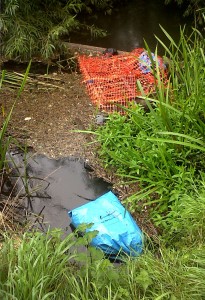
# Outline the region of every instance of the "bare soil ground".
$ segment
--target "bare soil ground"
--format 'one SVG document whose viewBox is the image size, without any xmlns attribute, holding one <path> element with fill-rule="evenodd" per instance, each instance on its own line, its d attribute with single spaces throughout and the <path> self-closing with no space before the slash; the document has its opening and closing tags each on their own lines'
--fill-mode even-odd
<svg viewBox="0 0 205 300">
<path fill-rule="evenodd" d="M 43 91 L 37 89 L 29 91 L 24 91 L 16 103 L 10 124 L 10 128 L 16 137 L 23 139 L 25 143 L 34 148 L 36 152 L 45 154 L 50 157 L 70 156 L 85 157 L 85 145 L 87 142 L 87 135 L 83 133 L 77 133 L 72 130 L 84 130 L 92 124 L 95 110 L 86 94 L 79 75 L 75 73 L 71 74 L 55 74 L 49 76 L 56 80 L 51 83 L 59 85 L 61 89 L 56 89 L 48 90 L 46 87 Z M 7 114 L 16 98 L 16 92 L 4 89 L 1 93 L 1 102 Z"/>
<path fill-rule="evenodd" d="M 93 143 L 93 136 L 82 132 L 76 132 L 76 130 L 85 130 L 96 127 L 95 118 L 98 111 L 92 104 L 87 94 L 80 75 L 75 72 L 71 73 L 56 73 L 48 74 L 52 84 L 58 85 L 61 88 L 49 89 L 45 88 L 40 90 L 37 85 L 35 89 L 31 88 L 24 91 L 16 102 L 9 126 L 8 132 L 20 142 L 33 148 L 35 152 L 44 154 L 51 158 L 55 158 L 71 156 L 79 157 L 85 159 L 92 168 L 97 176 L 102 177 L 109 182 L 113 183 L 121 198 L 124 198 L 137 190 L 137 184 L 131 187 L 127 186 L 123 186 L 120 180 L 113 172 L 109 172 L 102 167 L 97 155 L 97 144 Z M 7 115 L 15 100 L 17 92 L 4 87 L 1 91 L 0 98 L 0 105 L 3 109 L 5 116 Z M 148 213 L 145 211 L 134 214 L 139 225 L 151 236 L 156 235 L 156 230 L 148 218 Z M 3 121 L 2 114 L 0 114 L 0 124 Z"/>
</svg>

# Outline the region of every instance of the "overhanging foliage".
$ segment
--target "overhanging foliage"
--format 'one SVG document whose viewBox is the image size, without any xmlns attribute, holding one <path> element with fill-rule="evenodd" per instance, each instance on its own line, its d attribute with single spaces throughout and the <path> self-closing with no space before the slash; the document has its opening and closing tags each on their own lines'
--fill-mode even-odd
<svg viewBox="0 0 205 300">
<path fill-rule="evenodd" d="M 80 22 L 78 18 L 79 14 L 83 12 L 89 14 L 98 9 L 110 14 L 113 0 L 100 1 L 92 0 L 83 1 L 79 0 L 47 0 L 43 1 L 37 0 L 32 1 L 26 0 L 3 0 L 1 9 L 2 13 L 0 15 L 0 31 L 2 35 L 2 55 L 8 58 L 26 60 L 34 56 L 46 58 L 46 59 L 54 57 L 56 53 L 63 52 L 64 48 L 61 38 L 66 35 L 67 37 L 72 32 L 81 30 L 90 31 L 90 34 L 94 36 L 101 36 L 106 35 L 104 31 L 92 25 Z"/>
</svg>

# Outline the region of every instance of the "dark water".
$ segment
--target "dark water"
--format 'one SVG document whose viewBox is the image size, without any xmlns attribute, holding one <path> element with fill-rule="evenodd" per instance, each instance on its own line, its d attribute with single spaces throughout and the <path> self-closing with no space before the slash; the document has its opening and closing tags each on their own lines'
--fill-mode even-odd
<svg viewBox="0 0 205 300">
<path fill-rule="evenodd" d="M 165 6 L 164 4 L 164 0 L 132 0 L 130 1 L 125 1 L 125 3 L 117 9 L 114 10 L 111 16 L 109 15 L 100 14 L 89 22 L 97 25 L 98 27 L 103 28 L 108 32 L 108 36 L 104 38 L 99 38 L 95 40 L 87 37 L 76 35 L 71 38 L 71 42 L 76 43 L 80 43 L 109 48 L 107 47 L 117 48 L 115 49 L 130 51 L 137 47 L 144 47 L 144 38 L 153 52 L 158 42 L 153 35 L 156 35 L 165 42 L 166 40 L 165 36 L 159 26 L 159 23 L 176 41 L 178 38 L 180 25 L 183 26 L 186 22 L 190 23 L 190 21 L 182 17 L 183 10 L 180 10 L 176 4 Z"/>
<path fill-rule="evenodd" d="M 23 201 L 24 205 L 28 206 L 28 211 L 32 213 L 32 219 L 36 220 L 37 226 L 45 230 L 50 226 L 50 228 L 62 228 L 64 232 L 70 232 L 70 220 L 68 216 L 68 211 L 97 198 L 111 189 L 110 185 L 102 179 L 93 177 L 91 173 L 87 169 L 87 167 L 84 161 L 70 157 L 57 159 L 59 160 L 50 159 L 43 155 L 39 155 L 33 156 L 31 153 L 27 155 L 26 160 L 23 154 L 19 153 L 12 153 L 11 157 L 13 161 L 12 165 L 15 165 L 18 171 L 15 171 L 17 178 L 13 177 L 12 187 L 16 181 L 16 194 L 23 196 L 25 193 L 25 189 L 21 179 L 17 176 L 20 171 L 21 177 L 25 178 L 25 172 L 27 178 L 28 186 L 31 196 L 28 200 Z M 39 214 L 40 218 L 36 218 Z"/>
</svg>

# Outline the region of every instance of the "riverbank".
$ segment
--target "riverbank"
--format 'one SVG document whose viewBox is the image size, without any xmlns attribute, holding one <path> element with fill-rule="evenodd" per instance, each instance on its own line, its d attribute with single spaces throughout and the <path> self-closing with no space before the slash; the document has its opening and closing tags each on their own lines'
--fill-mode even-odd
<svg viewBox="0 0 205 300">
<path fill-rule="evenodd" d="M 65 72 L 55 72 L 47 75 L 52 83 L 60 88 L 42 89 L 35 88 L 29 91 L 27 87 L 16 102 L 8 128 L 8 134 L 15 138 L 20 144 L 25 145 L 37 154 L 43 154 L 49 158 L 56 159 L 67 157 L 74 157 L 83 159 L 94 171 L 92 176 L 96 176 L 103 179 L 113 185 L 113 190 L 118 194 L 120 199 L 124 199 L 136 192 L 137 185 L 124 185 L 121 178 L 116 176 L 115 172 L 105 169 L 97 153 L 99 145 L 95 140 L 94 135 L 82 132 L 75 131 L 84 131 L 97 128 L 96 120 L 96 116 L 98 109 L 94 107 L 86 93 L 85 86 L 83 85 L 81 75 L 76 72 L 69 73 Z M 141 213 L 137 212 L 134 215 L 136 220 L 139 225 L 148 235 L 153 236 L 158 233 L 149 218 L 148 212 L 144 210 Z M 16 90 L 11 91 L 3 87 L 1 94 L 1 102 L 4 109 L 5 116 L 7 115 L 16 98 Z"/>
<path fill-rule="evenodd" d="M 58 230 L 46 235 L 39 232 L 28 232 L 23 235 L 8 237 L 4 234 L 4 242 L 1 249 L 0 279 L 1 285 L 0 296 L 4 299 L 27 299 L 32 295 L 32 299 L 91 299 L 95 300 L 116 299 L 164 299 L 199 300 L 204 299 L 205 291 L 204 287 L 205 271 L 204 248 L 205 234 L 204 218 L 205 204 L 205 176 L 204 167 L 205 157 L 204 130 L 205 126 L 204 105 L 205 86 L 204 81 L 204 40 L 197 32 L 191 44 L 190 39 L 186 38 L 182 32 L 179 46 L 170 38 L 172 52 L 169 50 L 170 60 L 174 62 L 169 65 L 170 78 L 167 86 L 160 81 L 158 67 L 155 73 L 157 79 L 155 99 L 147 99 L 149 111 L 145 112 L 143 108 L 133 103 L 126 115 L 111 114 L 104 126 L 97 127 L 96 135 L 100 148 L 95 147 L 93 153 L 97 153 L 96 162 L 100 162 L 98 155 L 106 166 L 118 173 L 133 193 L 124 203 L 139 221 L 138 213 L 146 219 L 146 211 L 142 210 L 148 207 L 151 216 L 156 225 L 161 228 L 160 235 L 155 234 L 154 239 L 146 238 L 143 253 L 136 259 L 127 258 L 124 264 L 117 267 L 104 257 L 102 253 L 88 245 L 94 233 L 86 235 L 76 240 L 74 234 L 69 235 L 65 240 L 61 240 L 61 234 Z M 24 114 L 24 123 L 32 120 L 33 115 Z M 81 246 L 86 246 L 87 253 L 80 251 Z M 40 107 L 34 106 L 33 110 L 35 115 Z M 19 119 L 23 112 L 19 109 L 19 114 L 14 117 Z M 13 124 L 8 130 L 16 130 Z M 149 101 L 154 102 L 154 107 L 150 106 Z M 93 127 L 97 126 L 93 123 L 87 126 Z"/>
<path fill-rule="evenodd" d="M 109 182 L 113 181 L 114 174 L 108 174 L 101 165 L 96 152 L 97 147 L 97 143 L 94 143 L 94 135 L 76 131 L 84 131 L 96 128 L 96 117 L 98 110 L 91 102 L 87 94 L 83 84 L 81 75 L 76 72 L 69 73 L 65 72 L 56 72 L 48 75 L 52 82 L 59 87 L 51 90 L 46 89 L 40 90 L 37 88 L 32 89 L 31 91 L 25 90 L 16 102 L 8 128 L 8 134 L 17 139 L 21 144 L 26 145 L 38 154 L 46 155 L 47 157 L 57 159 L 61 157 L 67 157 L 71 156 L 84 159 L 94 171 L 95 175 L 103 178 Z M 16 90 L 11 91 L 4 87 L 1 92 L 1 104 L 3 107 L 5 116 L 8 114 L 16 98 L 17 92 Z"/>
<path fill-rule="evenodd" d="M 38 88 L 28 91 L 24 91 L 16 103 L 12 116 L 8 130 L 15 137 L 34 149 L 38 153 L 44 154 L 52 158 L 56 158 L 64 156 L 73 156 L 86 158 L 91 155 L 90 151 L 86 153 L 85 145 L 89 140 L 88 136 L 84 134 L 73 132 L 73 130 L 84 130 L 90 126 L 94 121 L 95 108 L 91 104 L 81 83 L 81 78 L 79 74 L 75 73 L 70 74 L 66 73 L 53 73 L 48 75 L 59 88 L 39 90 Z M 16 98 L 16 91 L 10 91 L 7 89 L 3 89 L 1 95 L 1 102 L 7 115 Z"/>
</svg>

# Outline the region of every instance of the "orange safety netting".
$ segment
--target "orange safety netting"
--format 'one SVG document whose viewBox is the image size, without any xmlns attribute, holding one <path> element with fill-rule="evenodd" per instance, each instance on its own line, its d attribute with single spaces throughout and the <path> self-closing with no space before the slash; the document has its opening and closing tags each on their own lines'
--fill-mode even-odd
<svg viewBox="0 0 205 300">
<path fill-rule="evenodd" d="M 141 95 L 141 93 L 137 86 L 137 80 L 139 80 L 143 88 L 145 94 L 153 93 L 156 80 L 151 70 L 151 62 L 145 50 L 141 48 L 138 48 L 129 53 L 116 55 L 109 57 L 105 55 L 93 56 L 79 55 L 78 60 L 81 73 L 82 73 L 87 90 L 92 102 L 101 110 L 108 112 L 119 111 L 124 111 L 115 104 L 119 104 L 127 107 L 129 102 L 134 101 Z M 158 56 L 158 63 L 160 70 L 163 70 L 162 75 L 163 81 L 166 81 L 167 74 L 162 59 Z M 155 59 L 153 55 L 153 60 Z"/>
</svg>

